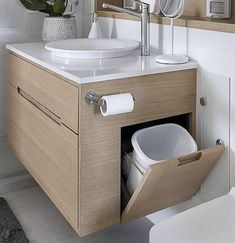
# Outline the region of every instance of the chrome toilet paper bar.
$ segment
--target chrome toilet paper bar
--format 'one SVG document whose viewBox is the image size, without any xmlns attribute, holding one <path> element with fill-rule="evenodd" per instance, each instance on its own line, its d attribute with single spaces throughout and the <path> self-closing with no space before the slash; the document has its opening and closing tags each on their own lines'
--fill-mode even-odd
<svg viewBox="0 0 235 243">
<path fill-rule="evenodd" d="M 100 107 L 102 107 L 105 103 L 105 101 L 103 99 L 96 95 L 96 93 L 92 92 L 88 92 L 85 97 L 85 100 L 87 104 L 94 104 Z"/>
<path fill-rule="evenodd" d="M 95 92 L 88 92 L 85 97 L 85 100 L 87 104 L 94 104 L 100 107 L 103 107 L 105 104 L 105 100 L 104 100 L 98 96 L 97 96 Z M 136 96 L 132 94 L 131 94 L 133 98 L 134 101 L 136 101 Z"/>
</svg>

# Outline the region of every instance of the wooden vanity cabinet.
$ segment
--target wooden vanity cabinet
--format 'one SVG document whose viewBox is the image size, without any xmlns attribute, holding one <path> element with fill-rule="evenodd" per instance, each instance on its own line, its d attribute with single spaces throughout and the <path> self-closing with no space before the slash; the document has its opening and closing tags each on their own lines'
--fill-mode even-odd
<svg viewBox="0 0 235 243">
<path fill-rule="evenodd" d="M 200 151 L 191 158 L 181 158 L 187 162 L 182 163 L 177 159 L 152 165 L 148 170 L 127 205 L 124 211 L 121 212 L 120 200 L 121 158 L 121 128 L 169 117 L 172 117 L 184 114 L 188 114 L 189 120 L 189 130 L 194 137 L 195 135 L 196 93 L 196 69 L 187 70 L 129 78 L 104 82 L 85 84 L 81 86 L 80 117 L 80 151 L 82 151 L 80 158 L 80 178 L 81 182 L 80 189 L 80 196 L 82 200 L 80 202 L 80 214 L 82 221 L 82 225 L 87 225 L 91 222 L 95 222 L 94 229 L 110 224 L 133 220 L 192 198 L 213 167 L 213 166 L 224 150 L 223 146 L 215 147 Z M 95 91 L 98 96 L 113 94 L 130 92 L 136 96 L 135 107 L 134 111 L 131 113 L 107 117 L 103 117 L 100 113 L 99 109 L 93 105 L 87 105 L 84 98 L 88 91 Z M 90 233 L 90 227 L 83 228 L 85 234 Z"/>
<path fill-rule="evenodd" d="M 10 145 L 19 159 L 30 173 L 59 209 L 71 225 L 76 229 L 78 228 L 78 155 L 79 151 L 78 140 L 78 95 L 79 89 L 71 85 L 49 73 L 31 64 L 20 58 L 10 54 L 9 57 L 9 74 L 8 97 L 8 139 Z"/>
<path fill-rule="evenodd" d="M 196 69 L 108 81 L 84 84 L 76 86 L 71 82 L 60 77 L 15 55 L 10 53 L 9 58 L 9 142 L 17 156 L 80 236 L 84 236 L 127 220 L 131 220 L 148 214 L 188 199 L 195 193 L 210 171 L 223 150 L 223 146 L 212 148 L 200 152 L 196 157 L 171 160 L 164 164 L 154 165 L 150 167 L 128 204 L 122 215 L 121 204 L 121 128 L 129 126 L 188 113 L 191 134 L 195 135 L 196 89 Z M 98 107 L 86 104 L 85 97 L 88 91 L 95 91 L 98 96 L 130 92 L 136 95 L 135 110 L 131 113 L 106 117 L 102 116 Z M 172 177 L 169 181 L 167 177 Z M 185 182 L 186 186 L 182 189 Z"/>
</svg>

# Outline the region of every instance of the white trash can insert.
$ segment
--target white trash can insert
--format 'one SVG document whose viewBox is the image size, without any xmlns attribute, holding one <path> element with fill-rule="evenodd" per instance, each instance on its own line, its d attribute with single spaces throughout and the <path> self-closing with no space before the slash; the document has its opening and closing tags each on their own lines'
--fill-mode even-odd
<svg viewBox="0 0 235 243">
<path fill-rule="evenodd" d="M 142 178 L 148 167 L 152 164 L 157 163 L 162 161 L 180 157 L 184 155 L 198 151 L 198 148 L 196 143 L 192 137 L 185 128 L 175 124 L 165 124 L 151 127 L 137 131 L 132 137 L 132 143 L 134 150 L 133 149 L 132 160 L 133 162 L 130 167 L 129 174 L 127 180 L 127 188 L 131 196 L 140 182 Z"/>
</svg>

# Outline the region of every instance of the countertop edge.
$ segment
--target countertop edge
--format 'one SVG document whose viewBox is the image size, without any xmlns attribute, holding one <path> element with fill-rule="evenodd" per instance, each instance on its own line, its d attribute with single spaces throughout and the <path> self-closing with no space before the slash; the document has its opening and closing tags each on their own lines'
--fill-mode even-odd
<svg viewBox="0 0 235 243">
<path fill-rule="evenodd" d="M 194 69 L 198 68 L 198 64 L 196 62 L 192 61 L 190 63 L 179 65 L 165 65 L 165 67 L 160 69 L 159 68 L 146 70 L 133 71 L 127 72 L 129 73 L 123 72 L 112 74 L 101 75 L 93 77 L 89 77 L 81 78 L 75 75 L 73 75 L 61 69 L 57 68 L 26 53 L 14 47 L 14 44 L 8 44 L 7 46 L 6 44 L 6 49 L 15 54 L 29 61 L 46 69 L 67 79 L 76 86 L 84 84 L 100 82 L 119 79 L 133 77 L 143 76 L 155 74 L 156 74 L 179 71 Z"/>
<path fill-rule="evenodd" d="M 41 66 L 46 69 L 60 75 L 61 76 L 67 79 L 68 79 L 76 85 L 80 84 L 80 78 L 74 75 L 72 75 L 67 72 L 60 69 L 54 67 L 48 64 L 47 63 L 40 60 L 17 49 L 11 45 L 6 45 L 6 49 L 15 54 L 37 65 Z"/>
</svg>

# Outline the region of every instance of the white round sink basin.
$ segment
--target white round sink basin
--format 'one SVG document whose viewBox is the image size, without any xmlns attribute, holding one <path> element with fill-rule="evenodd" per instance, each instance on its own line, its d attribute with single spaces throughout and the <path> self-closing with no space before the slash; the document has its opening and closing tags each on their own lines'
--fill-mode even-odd
<svg viewBox="0 0 235 243">
<path fill-rule="evenodd" d="M 62 40 L 49 43 L 46 44 L 45 47 L 47 50 L 51 51 L 52 55 L 54 56 L 66 58 L 91 59 L 95 59 L 112 58 L 124 56 L 127 56 L 139 47 L 139 42 L 133 40 L 117 39 L 87 39 L 74 39 Z"/>
</svg>

